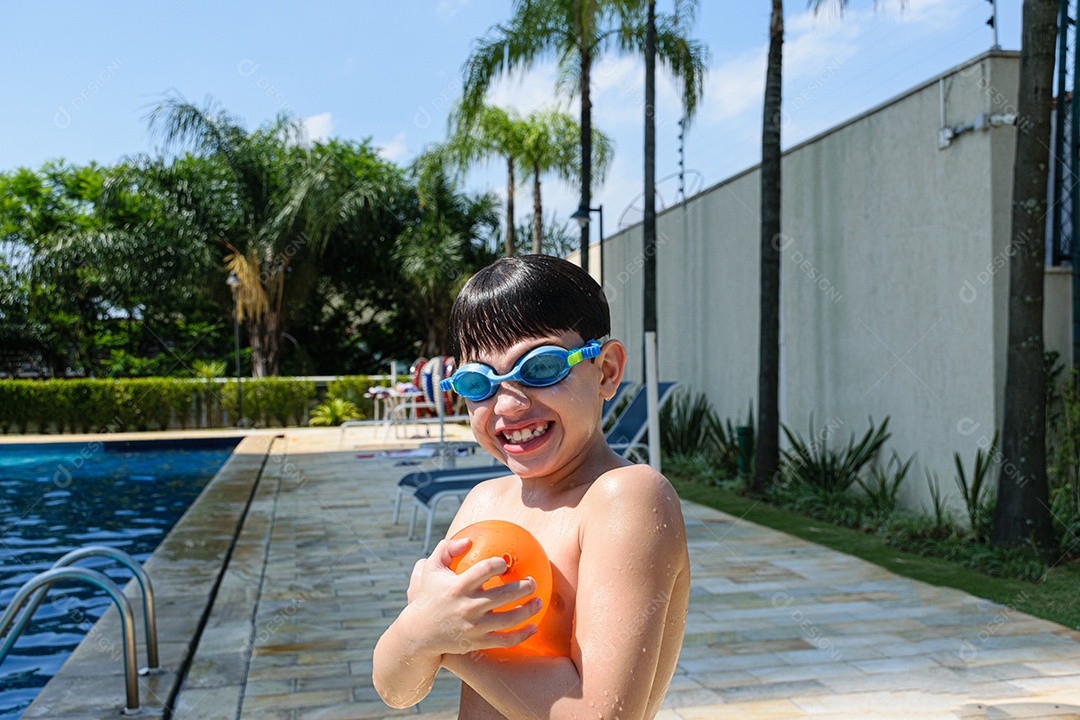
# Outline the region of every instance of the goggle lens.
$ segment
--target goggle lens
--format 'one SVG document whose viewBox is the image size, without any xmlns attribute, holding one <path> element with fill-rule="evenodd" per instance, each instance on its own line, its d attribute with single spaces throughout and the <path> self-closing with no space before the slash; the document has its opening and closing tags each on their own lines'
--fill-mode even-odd
<svg viewBox="0 0 1080 720">
<path fill-rule="evenodd" d="M 569 370 L 565 357 L 554 354 L 542 354 L 532 358 L 521 367 L 521 376 L 526 383 L 536 385 L 546 385 L 553 384 L 560 379 L 565 371 Z"/>
<path fill-rule="evenodd" d="M 487 377 L 477 372 L 464 372 L 454 379 L 454 387 L 456 392 L 467 399 L 473 400 L 482 399 L 488 396 L 493 386 Z"/>
<path fill-rule="evenodd" d="M 592 340 L 580 348 L 569 350 L 551 346 L 538 348 L 526 354 L 509 374 L 500 377 L 484 365 L 470 364 L 458 370 L 452 377 L 444 379 L 439 386 L 444 392 L 452 389 L 464 398 L 476 402 L 482 401 L 494 394 L 497 384 L 509 380 L 516 380 L 530 387 L 547 387 L 555 384 L 568 375 L 573 365 L 585 359 L 595 358 L 600 354 L 601 342 Z"/>
</svg>

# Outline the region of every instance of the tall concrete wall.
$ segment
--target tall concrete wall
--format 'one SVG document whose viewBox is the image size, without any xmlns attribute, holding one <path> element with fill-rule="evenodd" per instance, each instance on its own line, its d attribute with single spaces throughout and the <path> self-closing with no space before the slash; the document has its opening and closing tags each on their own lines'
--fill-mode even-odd
<svg viewBox="0 0 1080 720">
<path fill-rule="evenodd" d="M 985 55 L 786 152 L 783 161 L 781 261 L 781 355 L 780 420 L 807 438 L 812 414 L 817 437 L 828 433 L 837 445 L 890 416 L 891 447 L 904 457 L 918 453 L 905 492 L 909 504 L 925 497 L 924 467 L 938 474 L 943 489 L 952 489 L 953 451 L 972 462 L 979 443 L 986 443 L 1000 424 L 1003 398 L 1011 186 L 1016 127 L 1006 126 L 960 134 L 943 150 L 937 145 L 943 106 L 946 126 L 970 124 L 977 114 L 1015 112 L 1018 54 L 999 52 Z M 662 213 L 658 219 L 658 304 L 660 375 L 706 392 L 722 416 L 742 421 L 757 393 L 759 298 L 760 170 L 753 167 Z M 629 376 L 642 379 L 642 232 L 639 224 L 605 241 L 604 285 L 613 311 L 613 333 L 630 347 Z M 1047 278 L 1047 345 L 1068 359 L 1069 285 L 1052 273 Z"/>
</svg>

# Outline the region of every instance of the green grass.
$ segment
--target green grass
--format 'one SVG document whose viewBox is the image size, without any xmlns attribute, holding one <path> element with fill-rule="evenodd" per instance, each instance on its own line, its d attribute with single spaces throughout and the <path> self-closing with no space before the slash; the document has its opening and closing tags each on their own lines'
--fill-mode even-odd
<svg viewBox="0 0 1080 720">
<path fill-rule="evenodd" d="M 954 562 L 900 551 L 888 545 L 882 537 L 843 528 L 742 496 L 731 490 L 697 481 L 675 471 L 667 474 L 681 497 L 773 529 L 787 533 L 871 562 L 897 574 L 934 585 L 955 588 L 1069 628 L 1080 628 L 1080 604 L 1075 601 L 1080 595 L 1080 568 L 1076 564 L 1053 567 L 1040 583 L 987 576 Z"/>
</svg>

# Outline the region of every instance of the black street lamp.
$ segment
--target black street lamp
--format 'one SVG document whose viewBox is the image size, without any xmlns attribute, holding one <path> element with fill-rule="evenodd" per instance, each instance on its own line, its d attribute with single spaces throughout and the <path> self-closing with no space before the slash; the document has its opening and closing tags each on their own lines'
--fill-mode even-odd
<svg viewBox="0 0 1080 720">
<path fill-rule="evenodd" d="M 578 222 L 579 226 L 583 228 L 589 223 L 590 217 L 590 213 L 594 212 L 598 213 L 599 217 L 600 253 L 600 266 L 599 281 L 601 286 L 603 286 L 604 280 L 604 247 L 603 218 L 603 206 L 601 203 L 598 207 L 594 208 L 582 206 L 574 213 L 570 217 Z"/>
<path fill-rule="evenodd" d="M 238 404 L 237 423 L 237 427 L 243 427 L 242 392 L 241 367 L 241 362 L 239 338 L 239 292 L 240 280 L 235 272 L 231 272 L 227 279 L 227 283 L 232 291 L 234 302 L 234 339 L 235 361 L 236 368 L 235 375 L 237 382 Z"/>
</svg>

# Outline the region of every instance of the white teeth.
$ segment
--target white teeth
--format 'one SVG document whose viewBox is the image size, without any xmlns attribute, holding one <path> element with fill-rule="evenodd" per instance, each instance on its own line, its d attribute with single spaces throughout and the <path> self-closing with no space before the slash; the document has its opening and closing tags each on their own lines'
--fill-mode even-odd
<svg viewBox="0 0 1080 720">
<path fill-rule="evenodd" d="M 545 433 L 548 429 L 550 424 L 543 424 L 533 429 L 529 428 L 519 429 L 508 432 L 504 432 L 503 435 L 507 441 L 517 444 L 528 441 Z"/>
</svg>

